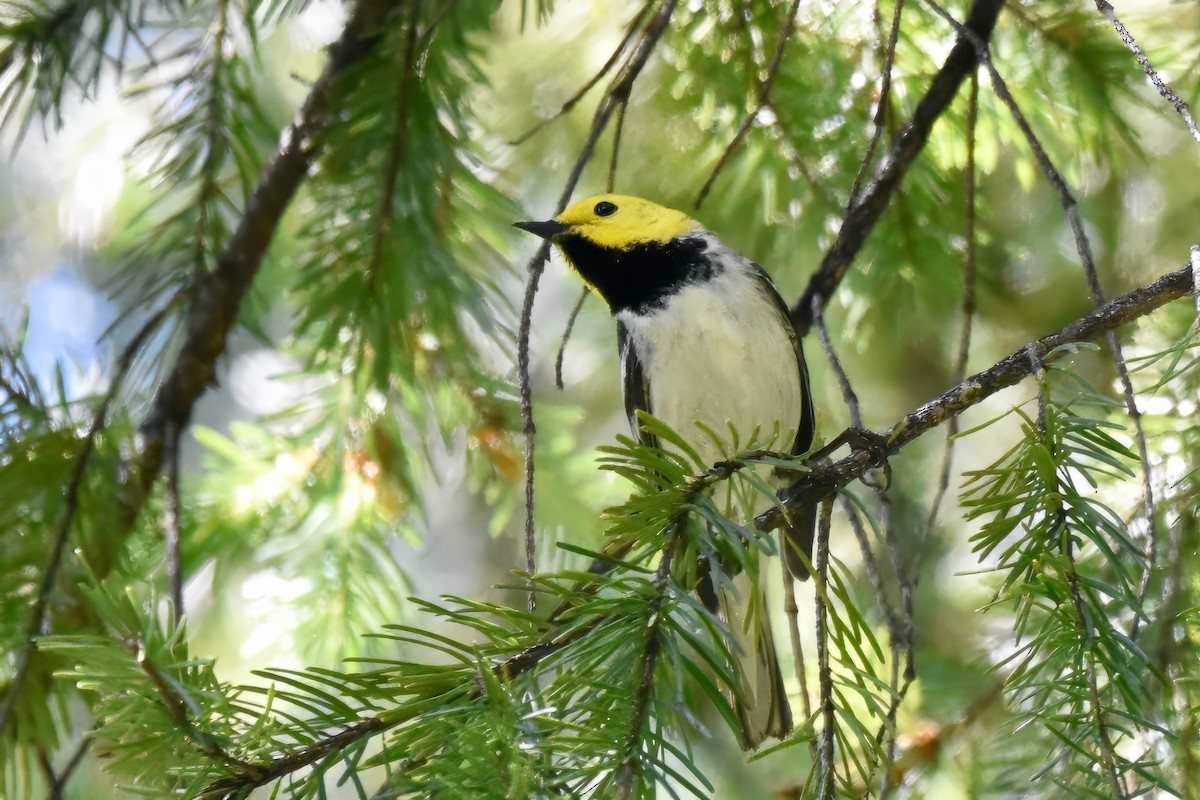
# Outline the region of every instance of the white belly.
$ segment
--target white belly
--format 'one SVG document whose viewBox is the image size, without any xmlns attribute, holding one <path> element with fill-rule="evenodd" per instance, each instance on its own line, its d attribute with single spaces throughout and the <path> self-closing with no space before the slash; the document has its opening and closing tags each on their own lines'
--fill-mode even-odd
<svg viewBox="0 0 1200 800">
<path fill-rule="evenodd" d="M 727 269 L 704 288 L 688 287 L 670 299 L 665 309 L 653 315 L 639 316 L 626 312 L 619 315 L 650 384 L 650 411 L 684 438 L 707 465 L 753 447 L 790 451 L 803 411 L 801 380 L 793 345 L 775 307 L 740 264 L 727 264 Z"/>
</svg>

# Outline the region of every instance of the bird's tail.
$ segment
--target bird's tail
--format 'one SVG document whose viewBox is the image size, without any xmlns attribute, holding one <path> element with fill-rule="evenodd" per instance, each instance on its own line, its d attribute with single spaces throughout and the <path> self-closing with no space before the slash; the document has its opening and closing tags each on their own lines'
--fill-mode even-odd
<svg viewBox="0 0 1200 800">
<path fill-rule="evenodd" d="M 786 525 L 782 528 L 780 544 L 784 560 L 791 575 L 798 580 L 804 581 L 810 577 L 809 565 L 812 560 L 817 517 L 817 508 L 815 504 L 786 512 Z"/>
<path fill-rule="evenodd" d="M 734 580 L 734 587 L 725 587 L 719 590 L 719 614 L 732 631 L 743 691 L 731 698 L 736 713 L 741 723 L 741 747 L 748 750 L 756 749 L 767 737 L 785 738 L 793 731 L 791 713 L 777 656 L 767 608 L 765 591 L 756 588 L 744 573 Z M 757 599 L 752 608 L 750 600 L 757 590 Z"/>
</svg>

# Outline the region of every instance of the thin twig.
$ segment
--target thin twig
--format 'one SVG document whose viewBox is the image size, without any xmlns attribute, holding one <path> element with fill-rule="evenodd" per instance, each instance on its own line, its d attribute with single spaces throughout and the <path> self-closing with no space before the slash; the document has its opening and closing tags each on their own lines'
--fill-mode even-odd
<svg viewBox="0 0 1200 800">
<path fill-rule="evenodd" d="M 657 1 L 652 0 L 642 6 L 627 28 L 622 40 L 602 67 L 573 95 L 563 104 L 559 110 L 549 117 L 540 121 L 511 142 L 511 146 L 517 146 L 527 141 L 557 119 L 571 111 L 603 77 L 612 70 L 633 39 L 642 21 Z"/>
<path fill-rule="evenodd" d="M 585 285 L 570 315 L 561 339 L 555 362 L 555 380 L 556 386 L 561 392 L 564 388 L 563 367 L 566 347 L 572 333 L 573 328 L 585 302 L 591 291 L 590 286 Z"/>
<path fill-rule="evenodd" d="M 978 100 L 978 75 L 972 73 L 967 118 L 967 151 L 964 175 L 966 249 L 963 274 L 963 295 L 961 329 L 958 353 L 954 368 L 953 381 L 958 384 L 965 378 L 969 357 L 976 303 L 976 271 L 977 255 L 975 154 Z M 959 421 L 957 417 L 950 420 L 948 425 L 940 480 L 931 506 L 926 524 L 926 536 L 931 536 L 942 501 L 949 488 L 955 438 L 959 430 Z"/>
<path fill-rule="evenodd" d="M 847 205 L 847 210 L 858 202 L 862 184 L 874 161 L 874 156 L 884 131 L 890 99 L 891 81 L 896 48 L 904 4 L 904 0 L 896 0 L 890 29 L 884 54 L 884 61 L 881 69 L 879 95 L 873 119 L 873 132 L 866 151 L 852 185 Z"/>
<path fill-rule="evenodd" d="M 836 240 L 824 257 L 801 297 L 791 308 L 791 316 L 799 335 L 804 336 L 812 326 L 811 309 L 814 298 L 819 298 L 822 305 L 828 302 L 884 211 L 904 176 L 924 147 L 934 123 L 948 107 L 968 74 L 978 66 L 979 56 L 973 44 L 961 35 L 911 117 L 892 138 L 890 147 L 858 202 L 848 207 Z M 969 12 L 966 27 L 985 42 L 990 37 L 1005 0 L 975 0 Z"/>
<path fill-rule="evenodd" d="M 890 499 L 886 487 L 886 480 L 881 478 L 873 482 L 883 521 L 884 539 L 893 571 L 900 587 L 903 616 L 894 613 L 882 591 L 882 584 L 871 548 L 859 524 L 855 532 L 859 538 L 865 564 L 869 577 L 874 570 L 874 579 L 879 585 L 880 609 L 889 623 L 889 640 L 895 656 L 903 646 L 906 656 L 905 676 L 913 674 L 914 668 L 911 580 L 906 569 L 894 526 Z M 864 429 L 858 398 L 834 349 L 823 316 L 823 308 L 818 298 L 814 298 L 812 310 L 813 323 L 824 351 L 836 375 L 851 416 L 851 428 Z M 859 522 L 856 518 L 852 518 L 852 526 Z M 898 691 L 898 684 L 893 684 L 893 691 Z"/>
<path fill-rule="evenodd" d="M 394 206 L 397 180 L 407 151 L 408 137 L 408 122 L 411 104 L 411 90 L 414 78 L 421 0 L 413 0 L 408 17 L 405 44 L 396 87 L 394 114 L 395 119 L 383 173 L 383 184 L 380 192 L 378 209 L 375 215 L 370 256 L 365 269 L 368 294 L 374 294 L 378 281 L 389 233 L 393 227 Z"/>
<path fill-rule="evenodd" d="M 699 210 L 719 175 L 733 155 L 768 102 L 771 91 L 782 63 L 784 54 L 795 29 L 800 0 L 793 0 L 765 77 L 760 84 L 755 106 L 745 118 L 709 175 L 707 180 L 700 190 L 694 203 L 694 208 Z"/>
<path fill-rule="evenodd" d="M 626 799 L 632 796 L 639 765 L 638 755 L 643 738 L 642 728 L 647 716 L 654 685 L 654 674 L 661 647 L 659 632 L 662 622 L 662 607 L 666 597 L 673 555 L 686 530 L 686 515 L 682 515 L 676 525 L 676 530 L 663 554 L 653 582 L 655 592 L 647 608 L 647 624 L 644 629 L 640 676 L 635 694 L 629 729 L 625 744 L 625 757 L 618 773 L 617 783 L 620 797 Z"/>
<path fill-rule="evenodd" d="M 525 448 L 524 478 L 525 482 L 525 544 L 526 570 L 529 576 L 529 602 L 531 611 L 536 600 L 531 581 L 536 573 L 536 541 L 534 523 L 534 467 L 536 428 L 533 416 L 529 347 L 533 307 L 541 276 L 549 256 L 549 241 L 542 241 L 527 267 L 527 278 L 522 305 L 517 344 L 517 368 L 520 387 L 520 406 Z M 633 51 L 608 88 L 593 117 L 591 128 L 556 206 L 555 215 L 564 210 L 613 112 L 620 103 L 627 102 L 633 86 L 665 30 L 678 0 L 664 0 L 657 14 L 647 26 Z"/>
<path fill-rule="evenodd" d="M 820 507 L 818 534 L 814 567 L 817 649 L 820 703 L 822 718 L 822 727 L 819 742 L 818 800 L 833 800 L 835 788 L 834 742 L 836 730 L 835 708 L 833 698 L 832 671 L 829 663 L 828 642 L 828 601 L 826 595 L 827 574 L 829 555 L 829 534 L 832 506 L 832 502 L 825 500 Z"/>
<path fill-rule="evenodd" d="M 899 620 L 888 597 L 874 552 L 858 509 L 850 498 L 843 495 L 840 499 L 843 512 L 846 516 L 860 548 L 861 555 L 866 573 L 876 599 L 877 606 L 887 621 L 890 635 L 894 643 L 898 638 L 898 634 L 901 629 Z"/>
<path fill-rule="evenodd" d="M 566 347 L 572 334 L 574 325 L 586 299 L 590 293 L 591 289 L 590 285 L 585 285 L 569 317 L 562 336 L 555 360 L 555 383 L 558 390 L 563 391 L 564 385 L 562 373 Z M 617 165 L 620 146 L 628 104 L 627 99 L 620 103 L 617 116 L 617 121 L 613 139 L 606 191 L 610 193 L 615 191 Z"/>
<path fill-rule="evenodd" d="M 628 105 L 627 96 L 620 104 L 618 109 L 616 126 L 614 132 L 606 189 L 607 193 L 613 193 L 615 189 L 619 153 Z"/>
<path fill-rule="evenodd" d="M 889 624 L 889 633 L 893 643 L 900 638 L 899 618 L 893 613 L 883 587 L 882 580 L 874 553 L 861 522 L 848 498 L 843 498 L 843 504 L 860 545 L 863 561 L 868 574 L 868 579 L 875 591 L 878 605 Z M 848 409 L 852 428 L 864 428 L 858 397 L 834 349 L 824 318 L 822 305 L 815 300 L 812 310 L 813 322 L 820 344 L 835 375 Z M 883 481 L 876 481 L 874 487 L 882 504 L 886 494 Z"/>
<path fill-rule="evenodd" d="M 901 682 L 899 674 L 899 663 L 893 648 L 893 657 L 891 673 L 891 685 L 896 688 L 891 699 L 885 718 L 876 735 L 876 747 L 881 746 L 886 736 L 886 746 L 883 761 L 878 765 L 880 788 L 880 799 L 888 797 L 893 789 L 892 774 L 896 759 L 897 735 L 897 714 L 915 678 L 906 675 Z"/>
<path fill-rule="evenodd" d="M 783 607 L 788 623 L 789 637 L 793 655 L 793 666 L 798 682 L 804 716 L 806 720 L 811 718 L 812 714 L 802 642 L 800 637 L 798 607 L 795 591 L 795 582 L 784 559 L 778 559 L 782 570 L 784 595 Z"/>
<path fill-rule="evenodd" d="M 821 346 L 833 370 L 849 412 L 852 427 L 859 428 L 864 427 L 858 398 L 850 383 L 848 376 L 834 350 L 823 317 L 823 305 L 815 297 L 811 310 L 813 323 L 818 335 Z"/>
<path fill-rule="evenodd" d="M 980 63 L 987 69 L 995 92 L 1009 110 L 1031 149 L 1047 180 L 1057 193 L 1068 220 L 1094 303 L 1099 306 L 1107 301 L 1101 285 L 1092 250 L 1073 192 L 1050 158 L 993 62 L 988 43 L 960 24 L 934 0 L 926 0 L 928 5 L 977 48 Z M 1158 542 L 1155 507 L 1147 442 L 1132 383 L 1119 339 L 1111 330 L 1106 337 L 1120 380 L 1127 412 L 1132 422 L 1141 465 L 1144 511 L 1147 522 L 1147 568 L 1143 574 L 1139 594 L 1140 601 L 1144 601 L 1152 573 L 1156 569 Z M 1132 623 L 1130 637 L 1136 640 L 1143 615 L 1140 606 Z"/>
<path fill-rule="evenodd" d="M 79 743 L 71 757 L 60 772 L 55 772 L 49 755 L 44 748 L 39 747 L 37 751 L 38 762 L 47 785 L 46 800 L 62 800 L 66 796 L 65 792 L 66 786 L 75 771 L 82 762 L 90 748 L 92 740 L 84 737 Z"/>
<path fill-rule="evenodd" d="M 166 571 L 174 621 L 178 626 L 184 614 L 183 595 L 183 580 L 181 562 L 181 509 L 179 471 L 181 430 L 175 429 L 168 438 L 166 451 L 167 467 L 167 478 L 164 515 Z"/>
<path fill-rule="evenodd" d="M 1196 141 L 1200 143 L 1200 130 L 1187 103 L 1165 82 L 1126 27 L 1116 15 L 1114 7 L 1106 0 L 1095 0 L 1096 8 L 1106 16 L 1115 29 L 1124 44 L 1135 56 L 1138 63 L 1161 96 L 1171 104 L 1183 119 L 1191 135 Z"/>
<path fill-rule="evenodd" d="M 523 473 L 525 514 L 524 533 L 525 558 L 529 592 L 528 606 L 531 612 L 537 603 L 533 580 L 536 574 L 536 534 L 534 520 L 534 487 L 536 430 L 532 407 L 532 387 L 529 375 L 529 341 L 532 322 L 533 305 L 542 273 L 549 256 L 550 242 L 541 241 L 527 268 L 528 275 L 523 300 L 517 343 L 517 365 L 520 387 L 520 406 L 525 447 L 525 456 Z"/>
</svg>

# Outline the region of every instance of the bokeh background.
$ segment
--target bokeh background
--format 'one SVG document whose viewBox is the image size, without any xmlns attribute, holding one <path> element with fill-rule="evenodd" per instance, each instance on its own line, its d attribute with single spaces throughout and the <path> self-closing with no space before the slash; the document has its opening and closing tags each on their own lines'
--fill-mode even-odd
<svg viewBox="0 0 1200 800">
<path fill-rule="evenodd" d="M 396 65 L 364 69 L 352 108 L 331 127 L 324 155 L 284 220 L 210 388 L 197 405 L 182 447 L 184 596 L 190 652 L 214 658 L 221 681 L 261 684 L 253 669 L 341 665 L 346 657 L 398 654 L 396 642 L 364 637 L 387 622 L 420 620 L 409 598 L 454 595 L 521 604 L 512 570 L 523 567 L 522 443 L 516 405 L 515 332 L 531 243 L 508 226 L 551 215 L 608 79 L 530 138 L 609 58 L 642 7 L 636 3 L 561 1 L 549 9 L 534 3 L 450 3 L 415 81 L 411 114 L 396 121 Z M 108 34 L 112 58 L 82 90 L 68 82 L 56 112 L 43 117 L 44 98 L 24 99 L 6 120 L 0 178 L 0 331 L 47 403 L 83 432 L 90 401 L 111 384 L 116 357 L 149 317 L 212 265 L 266 159 L 307 93 L 348 13 L 332 0 L 261 5 L 198 0 L 176 12 L 150 11 L 138 36 Z M 602 138 L 574 197 L 603 192 L 615 159 L 615 189 L 687 210 L 770 271 L 786 300 L 796 299 L 834 238 L 871 134 L 892 3 L 802 2 L 768 103 L 699 209 L 696 196 L 750 109 L 788 17 L 787 3 L 716 1 L 684 3 L 631 95 L 615 157 L 611 132 Z M 861 403 L 864 426 L 880 431 L 957 381 L 967 250 L 978 264 L 968 374 L 1093 308 L 1066 216 L 1014 123 L 980 72 L 975 156 L 977 233 L 967 242 L 965 181 L 968 93 L 964 86 L 826 310 L 829 334 Z M 1200 145 L 1150 85 L 1107 21 L 1090 3 L 1010 3 L 1002 13 L 991 53 L 1080 206 L 1106 293 L 1113 296 L 1184 264 L 1200 229 Z M 1027 382 L 987 400 L 963 416 L 962 430 L 1003 418 L 955 441 L 949 490 L 930 526 L 946 445 L 942 431 L 927 435 L 890 463 L 889 513 L 865 484 L 849 488 L 881 524 L 892 526 L 916 575 L 917 678 L 899 712 L 898 790 L 915 797 L 976 798 L 997 787 L 991 749 L 1006 730 L 993 668 L 1012 651 L 1011 608 L 982 612 L 999 585 L 970 542 L 982 520 L 964 521 L 957 494 L 966 474 L 994 462 L 1022 436 L 1014 405 L 1036 414 L 1036 387 Z M 586 299 L 565 350 L 562 391 L 554 387 L 555 356 L 581 286 L 555 255 L 537 293 L 530 345 L 538 447 L 536 498 L 539 563 L 545 570 L 581 562 L 554 544 L 601 545 L 605 508 L 626 498 L 630 485 L 597 467 L 597 447 L 625 432 L 613 322 L 599 299 Z M 1131 2 L 1117 9 L 1154 62 L 1187 101 L 1200 95 L 1200 13 L 1193 2 Z M 907 119 L 956 39 L 924 3 L 905 4 L 880 150 Z M 140 351 L 122 388 L 106 460 L 125 449 L 180 341 L 181 317 L 174 313 Z M 1175 442 L 1152 450 L 1155 486 L 1168 487 L 1190 468 L 1185 428 L 1195 423 L 1195 397 L 1174 396 L 1135 373 L 1148 432 Z M 797 796 L 801 777 L 785 757 L 746 764 L 725 741 L 700 745 L 718 797 Z M 9 541 L 39 542 L 61 500 L 61 485 L 22 496 L 10 462 L 0 465 Z M 849 424 L 846 402 L 815 334 L 805 340 L 823 438 Z M 165 588 L 156 520 L 162 501 L 157 495 L 122 559 L 151 582 L 129 590 L 144 599 Z M 1122 333 L 1132 357 L 1158 351 L 1184 334 L 1195 310 L 1183 301 Z M 867 619 L 887 638 L 853 535 L 842 512 L 834 513 L 831 552 L 848 566 Z M 92 754 L 66 789 L 74 798 L 132 797 Z M 1068 361 L 1104 395 L 1121 397 L 1108 351 L 1081 350 Z M 1129 519 L 1140 510 L 1141 482 L 1134 478 L 1101 483 L 1096 495 Z M 57 759 L 87 730 L 84 703 L 69 699 Z M 378 186 L 397 138 L 405 147 L 386 212 Z M 215 96 L 227 134 L 206 140 L 202 108 Z M 9 791 L 45 792 L 37 776 L 8 774 Z M 4 545 L 7 571 L 21 569 L 24 547 Z M 811 586 L 800 588 L 800 620 L 812 619 Z M 7 404 L 5 447 L 22 436 Z M 0 12 L 7 26 L 27 12 L 18 2 Z M 1004 796 L 1051 794 L 1048 781 Z M 330 787 L 330 796 L 356 797 L 354 786 Z M 1125 420 L 1115 436 L 1133 442 Z"/>
</svg>

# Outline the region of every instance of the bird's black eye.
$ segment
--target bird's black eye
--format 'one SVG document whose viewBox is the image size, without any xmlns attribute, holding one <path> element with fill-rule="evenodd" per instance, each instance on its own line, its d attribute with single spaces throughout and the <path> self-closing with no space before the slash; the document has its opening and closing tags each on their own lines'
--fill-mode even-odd
<svg viewBox="0 0 1200 800">
<path fill-rule="evenodd" d="M 618 207 L 612 203 L 607 201 L 603 201 L 596 204 L 594 208 L 594 213 L 599 216 L 604 217 L 610 216 L 618 210 Z"/>
</svg>

